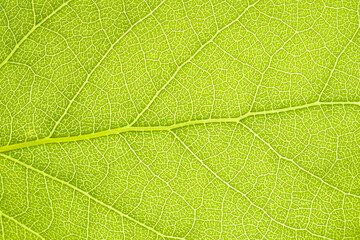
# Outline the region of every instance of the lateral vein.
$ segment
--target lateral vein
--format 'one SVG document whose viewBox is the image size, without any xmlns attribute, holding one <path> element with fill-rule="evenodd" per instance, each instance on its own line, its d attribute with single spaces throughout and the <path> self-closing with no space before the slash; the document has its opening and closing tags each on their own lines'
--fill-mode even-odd
<svg viewBox="0 0 360 240">
<path fill-rule="evenodd" d="M 38 169 L 24 163 L 10 156 L 3 154 L 0 153 L 0 156 L 4 158 L 12 161 L 25 167 L 26 168 L 38 173 L 44 176 L 62 184 L 72 189 L 81 193 L 86 196 L 90 199 L 107 208 L 119 214 L 123 217 L 126 218 L 147 229 L 162 237 L 166 238 L 175 239 L 184 239 L 179 237 L 169 236 L 165 235 L 148 226 L 129 216 L 121 212 L 115 208 L 103 202 L 92 196 L 88 193 L 69 183 L 57 178 Z M 5 215 L 1 212 L 0 211 L 0 215 L 3 215 L 8 218 L 14 221 L 25 228 L 34 233 L 36 233 L 21 223 L 17 221 L 11 217 Z M 39 236 L 41 235 L 36 234 Z"/>
<path fill-rule="evenodd" d="M 3 61 L 0 65 L 0 69 L 4 66 L 17 50 L 26 39 L 40 26 L 45 22 L 59 11 L 64 7 L 70 2 L 73 0 L 69 0 L 64 3 L 58 8 L 53 12 L 46 17 L 40 22 L 32 27 L 26 35 L 18 42 L 10 53 Z"/>
</svg>

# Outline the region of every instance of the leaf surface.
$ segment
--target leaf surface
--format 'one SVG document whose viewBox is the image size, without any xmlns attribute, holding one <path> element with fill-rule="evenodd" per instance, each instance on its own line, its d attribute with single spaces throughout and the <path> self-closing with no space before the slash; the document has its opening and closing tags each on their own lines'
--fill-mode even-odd
<svg viewBox="0 0 360 240">
<path fill-rule="evenodd" d="M 2 239 L 360 239 L 360 4 L 356 1 L 267 1 L 199 0 L 195 1 L 153 0 L 138 1 L 74 0 L 4 1 L 0 3 L 0 226 Z"/>
</svg>

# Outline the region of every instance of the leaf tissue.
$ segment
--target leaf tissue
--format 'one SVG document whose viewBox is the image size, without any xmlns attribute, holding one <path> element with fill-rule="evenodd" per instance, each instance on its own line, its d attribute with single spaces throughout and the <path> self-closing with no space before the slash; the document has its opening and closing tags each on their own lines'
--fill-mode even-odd
<svg viewBox="0 0 360 240">
<path fill-rule="evenodd" d="M 360 2 L 354 0 L 90 0 L 0 0 L 0 239 L 8 240 L 39 239 L 205 239 L 360 239 Z"/>
</svg>

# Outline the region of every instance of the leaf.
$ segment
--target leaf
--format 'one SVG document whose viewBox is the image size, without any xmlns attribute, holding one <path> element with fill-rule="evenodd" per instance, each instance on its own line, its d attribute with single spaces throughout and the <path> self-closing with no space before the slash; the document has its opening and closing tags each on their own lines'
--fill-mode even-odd
<svg viewBox="0 0 360 240">
<path fill-rule="evenodd" d="M 0 223 L 2 239 L 360 239 L 360 4 L 356 1 L 248 1 L 197 1 L 152 0 L 140 1 L 72 0 L 2 1 L 0 15 L 0 179 Z"/>
</svg>

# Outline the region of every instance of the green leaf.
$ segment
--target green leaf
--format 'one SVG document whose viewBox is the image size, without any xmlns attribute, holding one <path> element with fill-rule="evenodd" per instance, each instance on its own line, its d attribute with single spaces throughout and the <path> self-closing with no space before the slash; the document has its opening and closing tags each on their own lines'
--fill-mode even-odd
<svg viewBox="0 0 360 240">
<path fill-rule="evenodd" d="M 245 1 L 229 0 L 165 0 L 125 1 L 95 0 L 22 0 L 24 1 L 0 1 L 0 237 L 7 239 L 360 239 L 360 3 L 356 1 L 304 0 Z"/>
</svg>

